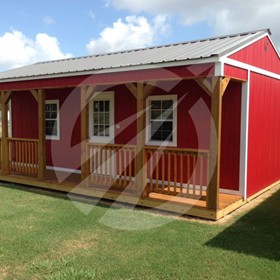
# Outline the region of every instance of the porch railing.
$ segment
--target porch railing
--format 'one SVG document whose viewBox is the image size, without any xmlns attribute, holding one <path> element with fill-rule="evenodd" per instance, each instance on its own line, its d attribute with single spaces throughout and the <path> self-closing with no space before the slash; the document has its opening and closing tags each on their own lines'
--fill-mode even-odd
<svg viewBox="0 0 280 280">
<path fill-rule="evenodd" d="M 89 179 L 90 183 L 97 185 L 103 185 L 110 186 L 122 189 L 127 188 L 134 188 L 135 182 L 134 178 L 135 176 L 135 146 L 124 145 L 110 144 L 102 144 L 88 143 L 87 147 L 90 159 L 90 172 L 91 174 Z"/>
<path fill-rule="evenodd" d="M 9 160 L 9 171 L 15 173 L 24 175 L 28 175 L 37 176 L 38 174 L 38 140 L 32 139 L 9 138 L 8 138 Z"/>
<path fill-rule="evenodd" d="M 209 156 L 209 152 L 205 150 L 181 149 L 166 147 L 145 147 L 145 159 L 147 171 L 147 192 L 150 193 L 152 192 L 191 198 L 200 198 L 206 195 L 205 192 L 208 184 Z"/>
</svg>

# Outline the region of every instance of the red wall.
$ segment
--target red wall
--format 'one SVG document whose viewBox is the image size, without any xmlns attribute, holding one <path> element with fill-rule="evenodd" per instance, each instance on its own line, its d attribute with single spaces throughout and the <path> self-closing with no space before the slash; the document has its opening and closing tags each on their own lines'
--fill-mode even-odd
<svg viewBox="0 0 280 280">
<path fill-rule="evenodd" d="M 46 100 L 58 99 L 60 106 L 60 140 L 46 140 L 47 161 L 47 165 L 52 166 L 68 168 L 73 169 L 80 169 L 80 156 L 81 152 L 80 141 L 81 137 L 80 130 L 80 89 L 71 89 L 48 90 L 46 93 Z"/>
<path fill-rule="evenodd" d="M 278 80 L 262 76 L 258 74 L 252 73 L 251 76 L 251 87 L 250 100 L 249 125 L 248 178 L 248 196 L 250 196 L 280 179 L 280 127 L 280 81 Z"/>
<path fill-rule="evenodd" d="M 265 37 L 262 39 L 234 54 L 229 57 L 230 58 L 261 68 L 272 72 L 280 74 L 280 68 L 279 57 L 268 37 Z M 267 50 L 265 50 L 266 45 L 267 46 Z"/>
<path fill-rule="evenodd" d="M 185 80 L 181 81 L 169 81 L 159 83 L 152 95 L 177 95 L 178 101 L 178 128 L 177 147 L 182 148 L 204 149 L 209 150 L 210 127 L 210 98 L 193 80 Z M 47 165 L 52 166 L 75 169 L 79 169 L 80 164 L 80 89 L 71 89 L 46 90 L 46 100 L 59 99 L 60 107 L 60 140 L 46 141 Z M 241 86 L 237 83 L 231 82 L 223 98 L 222 150 L 222 156 L 221 183 L 223 188 L 232 189 L 238 189 L 239 172 L 240 110 Z M 136 144 L 136 99 L 124 85 L 103 89 L 106 90 L 113 90 L 115 94 L 115 144 Z M 18 92 L 13 94 L 12 100 L 13 124 L 13 137 L 38 138 L 37 103 L 31 94 L 27 92 Z"/>
<path fill-rule="evenodd" d="M 12 131 L 13 137 L 20 138 L 25 138 L 38 139 L 38 114 L 37 103 L 36 101 L 30 92 L 14 92 L 11 97 L 12 107 Z"/>
<path fill-rule="evenodd" d="M 67 89 L 62 89 L 58 90 L 46 90 L 46 100 L 58 99 L 60 106 L 60 140 L 46 140 L 46 161 L 48 166 L 52 166 L 76 169 L 80 169 L 80 104 L 80 99 L 79 90 Z M 20 138 L 25 138 L 38 139 L 38 116 L 37 103 L 31 93 L 27 92 L 15 92 L 12 96 L 12 131 L 13 137 Z"/>
<path fill-rule="evenodd" d="M 248 71 L 244 69 L 240 68 L 225 64 L 224 67 L 224 75 L 228 77 L 239 79 L 246 81 L 248 78 Z"/>
<path fill-rule="evenodd" d="M 236 190 L 239 190 L 239 174 L 240 152 L 240 137 L 241 115 L 241 97 L 242 87 L 241 83 L 233 82 L 233 81 L 229 83 L 226 91 L 223 96 L 222 113 L 222 123 L 221 146 L 221 173 L 220 184 L 221 188 Z"/>
</svg>

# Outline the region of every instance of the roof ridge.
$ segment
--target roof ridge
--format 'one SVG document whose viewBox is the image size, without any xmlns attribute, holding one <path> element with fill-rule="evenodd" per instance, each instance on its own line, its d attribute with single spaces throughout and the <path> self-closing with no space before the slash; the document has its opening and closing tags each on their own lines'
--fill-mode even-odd
<svg viewBox="0 0 280 280">
<path fill-rule="evenodd" d="M 34 65 L 47 64 L 57 62 L 69 61 L 74 60 L 85 59 L 99 57 L 113 55 L 125 53 L 128 53 L 140 51 L 155 49 L 166 47 L 169 47 L 181 45 L 191 44 L 199 42 L 210 41 L 240 36 L 244 36 L 261 32 L 266 32 L 270 34 L 271 36 L 271 32 L 269 28 L 266 29 L 263 29 L 245 32 L 221 35 L 219 36 L 210 37 L 201 39 L 186 41 L 175 43 L 166 44 L 154 46 L 139 48 L 133 49 L 123 50 L 112 52 L 108 52 L 92 55 L 79 56 L 75 57 L 60 59 L 44 61 L 34 63 Z"/>
</svg>

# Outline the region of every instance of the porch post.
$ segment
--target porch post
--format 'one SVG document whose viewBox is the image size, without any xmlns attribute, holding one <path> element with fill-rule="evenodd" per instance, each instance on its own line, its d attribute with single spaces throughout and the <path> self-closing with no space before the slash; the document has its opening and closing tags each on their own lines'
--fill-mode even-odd
<svg viewBox="0 0 280 280">
<path fill-rule="evenodd" d="M 45 177 L 46 163 L 46 136 L 45 115 L 45 92 L 43 89 L 39 89 L 38 92 L 37 96 L 38 106 L 38 129 L 39 135 L 38 140 L 39 138 L 38 147 L 38 179 L 42 181 Z"/>
<path fill-rule="evenodd" d="M 145 145 L 145 100 L 144 87 L 143 83 L 139 82 L 138 84 L 137 82 L 137 126 L 136 149 L 136 191 L 138 195 L 144 196 L 145 194 L 144 192 L 145 190 L 147 178 L 146 174 L 145 157 L 144 153 L 145 153 L 144 147 Z"/>
<path fill-rule="evenodd" d="M 11 93 L 12 92 L 9 92 L 1 91 L 1 103 L 2 123 L 2 133 L 1 152 L 1 161 L 2 175 L 6 176 L 7 175 L 9 174 L 9 152 L 8 141 L 7 139 L 9 135 L 8 134 L 8 107 L 7 105 L 10 99 Z"/>
<path fill-rule="evenodd" d="M 207 209 L 217 210 L 219 207 L 219 198 L 220 176 L 220 165 L 221 143 L 221 135 L 222 113 L 222 109 L 223 79 L 222 77 L 212 77 L 212 84 L 213 88 L 211 96 L 211 116 L 212 116 L 210 128 L 210 146 L 209 173 L 211 177 L 207 190 Z"/>
<path fill-rule="evenodd" d="M 81 101 L 81 180 L 85 180 L 90 174 L 90 165 L 89 156 L 87 150 L 87 142 L 89 138 L 89 106 L 87 98 L 87 93 L 86 86 L 82 86 L 81 89 L 80 99 Z"/>
</svg>

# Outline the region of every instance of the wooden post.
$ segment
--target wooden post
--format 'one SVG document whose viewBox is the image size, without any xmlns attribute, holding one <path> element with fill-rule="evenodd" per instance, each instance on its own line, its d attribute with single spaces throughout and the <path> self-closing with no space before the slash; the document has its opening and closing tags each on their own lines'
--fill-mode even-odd
<svg viewBox="0 0 280 280">
<path fill-rule="evenodd" d="M 136 147 L 136 186 L 137 194 L 140 195 L 144 196 L 145 195 L 144 190 L 145 192 L 147 178 L 146 173 L 144 149 L 145 145 L 145 102 L 144 87 L 143 83 L 138 83 L 137 86 L 137 135 L 136 142 L 137 140 Z"/>
<path fill-rule="evenodd" d="M 81 179 L 84 180 L 90 175 L 90 166 L 89 155 L 87 149 L 87 144 L 89 137 L 89 109 L 87 89 L 86 86 L 82 86 L 81 89 L 80 99 L 81 101 Z"/>
<path fill-rule="evenodd" d="M 10 173 L 9 168 L 9 149 L 8 142 L 7 138 L 9 137 L 8 132 L 8 103 L 10 99 L 11 92 L 9 92 L 1 91 L 1 103 L 2 123 L 2 138 L 1 149 L 2 159 L 1 157 L 2 163 L 1 161 L 2 167 L 2 175 L 6 176 Z"/>
<path fill-rule="evenodd" d="M 211 97 L 211 113 L 212 117 L 210 133 L 210 149 L 209 172 L 211 177 L 210 180 L 209 185 L 207 189 L 207 209 L 217 210 L 219 207 L 219 196 L 220 174 L 220 164 L 221 142 L 221 135 L 222 113 L 222 106 L 223 84 L 223 77 L 213 77 L 212 83 L 213 85 L 213 89 Z"/>
<path fill-rule="evenodd" d="M 45 92 L 43 89 L 39 89 L 38 92 L 37 96 L 38 106 L 38 129 L 39 133 L 38 152 L 38 179 L 42 181 L 45 177 L 46 163 L 46 134 L 45 113 Z"/>
</svg>

